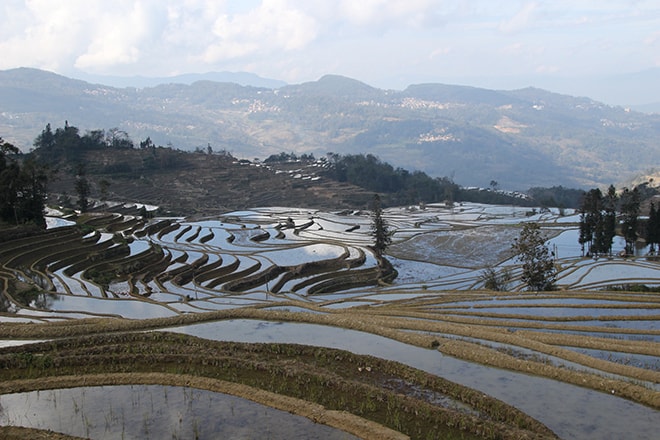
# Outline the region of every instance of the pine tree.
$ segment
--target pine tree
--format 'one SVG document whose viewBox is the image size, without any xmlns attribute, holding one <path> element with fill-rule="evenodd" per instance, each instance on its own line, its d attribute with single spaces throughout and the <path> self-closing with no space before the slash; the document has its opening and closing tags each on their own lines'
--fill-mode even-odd
<svg viewBox="0 0 660 440">
<path fill-rule="evenodd" d="M 21 195 L 18 208 L 24 222 L 31 222 L 45 229 L 46 225 L 44 214 L 44 208 L 47 197 L 47 187 L 48 177 L 46 167 L 38 163 L 32 158 L 24 161 L 21 171 Z"/>
<path fill-rule="evenodd" d="M 6 142 L 0 138 L 0 220 L 16 224 L 32 223 L 45 228 L 44 207 L 46 199 L 48 175 L 46 167 L 36 162 L 33 157 L 20 161 L 15 158 L 20 155 L 20 151 L 14 146 Z"/>
<path fill-rule="evenodd" d="M 83 164 L 78 164 L 75 185 L 75 189 L 78 195 L 78 206 L 81 212 L 86 212 L 89 206 L 89 202 L 88 198 L 90 193 L 90 186 L 88 181 L 86 177 L 86 173 L 85 168 Z"/>
<path fill-rule="evenodd" d="M 650 247 L 650 254 L 654 255 L 656 251 L 656 246 L 660 245 L 660 214 L 652 202 L 650 206 L 649 217 L 647 223 L 646 238 L 648 243 Z"/>
<path fill-rule="evenodd" d="M 640 208 L 640 195 L 638 189 L 635 188 L 631 191 L 626 188 L 621 196 L 622 231 L 622 233 L 626 242 L 626 254 L 634 254 L 636 241 L 638 237 L 638 220 Z"/>
<path fill-rule="evenodd" d="M 614 238 L 616 234 L 616 213 L 618 197 L 617 196 L 615 187 L 611 184 L 607 193 L 603 200 L 604 214 L 603 220 L 604 224 L 604 231 L 603 229 L 604 238 L 605 250 L 610 256 L 612 253 L 612 247 Z"/>
<path fill-rule="evenodd" d="M 588 245 L 587 254 L 596 254 L 600 252 L 600 247 L 603 241 L 602 238 L 603 233 L 602 214 L 601 210 L 602 206 L 602 192 L 598 189 L 591 189 L 584 197 L 581 206 L 580 236 L 579 241 L 583 248 L 584 255 L 584 245 Z"/>
<path fill-rule="evenodd" d="M 371 226 L 371 234 L 375 241 L 373 248 L 378 256 L 382 256 L 385 252 L 387 248 L 391 243 L 391 238 L 388 225 L 382 215 L 382 209 L 380 196 L 376 194 L 373 201 L 371 216 L 372 221 Z"/>
<path fill-rule="evenodd" d="M 596 255 L 604 253 L 611 253 L 613 240 L 616 233 L 616 208 L 617 202 L 616 189 L 611 185 L 608 189 L 607 193 L 604 197 L 599 189 L 593 189 L 586 193 L 582 201 L 580 209 L 580 229 L 579 242 L 582 247 L 582 254 L 585 255 L 585 244 L 587 247 L 587 254 L 592 255 Z"/>
</svg>

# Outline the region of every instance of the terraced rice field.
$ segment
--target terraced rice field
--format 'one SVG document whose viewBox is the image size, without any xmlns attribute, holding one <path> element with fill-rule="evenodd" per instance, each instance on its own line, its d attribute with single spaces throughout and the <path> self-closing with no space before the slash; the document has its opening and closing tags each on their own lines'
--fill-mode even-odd
<svg viewBox="0 0 660 440">
<path fill-rule="evenodd" d="M 0 329 L 0 337 L 38 339 L 89 333 L 163 328 L 208 339 L 321 345 L 398 361 L 491 395 L 541 421 L 561 438 L 654 438 L 660 419 L 660 293 L 616 291 L 611 287 L 639 285 L 660 286 L 660 263 L 640 249 L 634 258 L 583 259 L 577 240 L 577 216 L 548 212 L 532 215 L 523 208 L 468 204 L 451 208 L 441 206 L 386 210 L 386 218 L 394 232 L 387 258 L 399 275 L 394 280 L 389 266 L 378 261 L 369 247 L 369 213 L 350 212 L 336 213 L 272 207 L 231 213 L 215 219 L 140 219 L 128 207 L 116 214 L 95 214 L 67 220 L 83 224 L 83 231 L 61 219 L 52 219 L 55 226 L 43 235 L 7 240 L 0 249 L 0 277 L 4 291 Z M 539 293 L 527 292 L 519 280 L 519 269 L 509 250 L 524 221 L 540 222 L 555 254 L 560 291 Z M 511 273 L 508 292 L 483 291 L 483 272 L 488 266 Z M 129 318 L 78 326 L 71 321 L 86 317 Z M 47 292 L 26 289 L 31 282 Z M 624 246 L 616 241 L 615 252 Z"/>
</svg>

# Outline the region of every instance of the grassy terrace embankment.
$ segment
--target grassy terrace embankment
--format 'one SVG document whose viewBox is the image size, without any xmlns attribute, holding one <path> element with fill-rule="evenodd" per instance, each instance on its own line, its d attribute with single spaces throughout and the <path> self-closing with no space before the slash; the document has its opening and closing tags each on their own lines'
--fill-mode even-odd
<svg viewBox="0 0 660 440">
<path fill-rule="evenodd" d="M 164 333 L 119 332 L 87 336 L 78 336 L 0 350 L 0 393 L 4 393 L 85 385 L 149 383 L 191 386 L 238 395 L 309 417 L 366 438 L 395 438 L 399 437 L 384 427 L 414 438 L 505 438 L 510 439 L 555 438 L 549 430 L 520 411 L 473 390 L 400 364 L 338 350 L 287 344 L 247 344 L 209 341 L 183 335 Z M 136 322 L 80 322 L 75 325 L 46 325 L 62 335 L 73 335 L 81 330 L 104 331 L 135 326 Z M 471 409 L 467 411 L 433 403 L 438 396 L 445 396 Z M 368 420 L 356 422 L 356 417 Z"/>
<path fill-rule="evenodd" d="M 542 376 L 617 395 L 657 409 L 660 408 L 660 394 L 642 383 L 660 383 L 660 372 L 591 357 L 561 347 L 566 341 L 566 334 L 522 331 L 513 333 L 508 326 L 498 327 L 488 320 L 481 321 L 470 319 L 464 322 L 445 322 L 436 314 L 430 321 L 428 315 L 412 312 L 403 307 L 385 307 L 376 309 L 338 310 L 328 314 L 287 312 L 248 308 L 136 321 L 124 320 L 78 320 L 41 325 L 21 324 L 0 324 L 0 338 L 23 338 L 36 339 L 83 335 L 98 333 L 141 330 L 178 326 L 221 319 L 233 319 L 242 318 L 323 324 L 373 333 L 416 346 L 434 348 L 448 355 L 483 364 Z M 594 346 L 607 350 L 660 356 L 660 344 L 656 343 L 592 337 L 581 337 L 578 346 Z M 547 356 L 582 365 L 593 370 L 569 368 L 550 362 Z M 492 347 L 474 340 L 492 341 L 509 345 L 514 349 L 505 350 Z M 312 311 L 321 311 L 313 306 L 290 302 L 281 304 L 308 308 Z M 529 356 L 517 351 L 515 347 L 532 349 L 538 355 Z M 594 330 L 590 326 L 582 331 Z"/>
</svg>

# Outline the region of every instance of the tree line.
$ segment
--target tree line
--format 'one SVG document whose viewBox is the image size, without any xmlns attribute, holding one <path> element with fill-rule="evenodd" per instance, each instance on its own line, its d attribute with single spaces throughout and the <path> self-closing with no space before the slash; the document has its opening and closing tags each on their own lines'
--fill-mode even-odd
<svg viewBox="0 0 660 440">
<path fill-rule="evenodd" d="M 126 132 L 117 128 L 113 128 L 107 131 L 101 129 L 88 131 L 84 135 L 80 135 L 80 131 L 77 127 L 70 125 L 65 120 L 65 126 L 58 128 L 53 131 L 49 122 L 44 129 L 37 137 L 34 142 L 34 147 L 39 150 L 39 156 L 44 159 L 56 159 L 61 158 L 76 159 L 81 151 L 110 148 L 121 149 L 130 149 L 134 148 L 134 144 Z"/>
<path fill-rule="evenodd" d="M 44 208 L 47 196 L 48 168 L 31 157 L 22 160 L 20 152 L 18 148 L 0 138 L 0 219 L 6 223 L 18 225 L 32 223 L 45 228 Z"/>
<path fill-rule="evenodd" d="M 365 189 L 387 195 L 388 205 L 403 205 L 419 203 L 458 202 L 462 201 L 491 204 L 512 204 L 520 206 L 535 206 L 565 208 L 578 208 L 581 200 L 585 193 L 584 190 L 566 188 L 559 186 L 548 188 L 534 187 L 527 192 L 527 198 L 522 198 L 518 195 L 496 190 L 496 188 L 478 190 L 462 188 L 449 177 L 432 178 L 422 171 L 410 171 L 390 165 L 371 154 L 356 154 L 342 155 L 335 153 L 328 153 L 329 163 L 328 177 L 343 182 L 348 182 Z M 277 157 L 291 157 L 284 152 L 277 156 L 271 156 L 271 160 Z M 494 180 L 490 186 L 497 186 Z"/>
<path fill-rule="evenodd" d="M 580 208 L 579 239 L 583 255 L 594 256 L 612 254 L 613 239 L 617 234 L 625 239 L 625 254 L 634 255 L 636 241 L 640 238 L 644 238 L 650 247 L 650 251 L 654 253 L 660 241 L 660 215 L 652 202 L 650 206 L 648 219 L 641 220 L 642 190 L 638 187 L 631 189 L 625 188 L 619 192 L 611 184 L 604 195 L 600 189 L 593 189 L 587 192 L 583 198 Z"/>
<path fill-rule="evenodd" d="M 347 182 L 368 190 L 388 195 L 389 204 L 400 205 L 423 202 L 432 203 L 447 201 L 456 201 L 459 193 L 459 186 L 447 177 L 439 178 L 433 178 L 420 171 L 410 171 L 400 168 L 395 168 L 371 154 L 342 155 L 331 153 L 328 155 L 330 167 L 327 172 L 328 177 L 341 182 Z"/>
<path fill-rule="evenodd" d="M 64 126 L 53 131 L 49 123 L 35 139 L 34 144 L 35 150 L 29 154 L 22 154 L 18 148 L 0 138 L 0 220 L 8 224 L 22 225 L 31 223 L 43 228 L 46 226 L 44 212 L 47 196 L 47 190 L 51 169 L 46 163 L 57 163 L 63 158 L 75 163 L 76 189 L 80 209 L 84 211 L 88 206 L 89 186 L 83 165 L 78 163 L 81 151 L 106 148 L 125 149 L 134 148 L 134 144 L 125 132 L 115 128 L 108 130 L 92 130 L 81 136 L 77 127 L 69 125 L 67 120 Z"/>
</svg>

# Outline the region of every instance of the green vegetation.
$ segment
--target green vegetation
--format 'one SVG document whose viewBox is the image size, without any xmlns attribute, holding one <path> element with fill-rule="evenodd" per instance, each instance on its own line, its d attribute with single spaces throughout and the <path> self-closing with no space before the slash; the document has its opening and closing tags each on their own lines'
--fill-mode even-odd
<svg viewBox="0 0 660 440">
<path fill-rule="evenodd" d="M 623 236 L 626 242 L 626 250 L 627 254 L 634 255 L 635 246 L 638 236 L 638 221 L 640 210 L 640 194 L 636 187 L 632 190 L 624 188 L 623 192 L 620 197 L 621 203 L 620 209 L 622 218 L 621 227 Z"/>
<path fill-rule="evenodd" d="M 78 206 L 81 212 L 86 212 L 89 206 L 89 202 L 90 186 L 86 176 L 86 172 L 84 164 L 79 163 L 77 173 L 75 179 L 75 188 L 78 195 Z"/>
<path fill-rule="evenodd" d="M 611 184 L 605 196 L 599 189 L 592 189 L 584 195 L 580 207 L 580 226 L 579 242 L 582 247 L 582 255 L 597 256 L 603 254 L 611 255 L 613 239 L 618 232 L 626 241 L 625 254 L 634 255 L 638 238 L 643 237 L 650 246 L 650 253 L 655 254 L 655 246 L 660 240 L 660 223 L 657 212 L 653 203 L 650 204 L 648 220 L 640 221 L 642 193 L 646 193 L 649 198 L 655 193 L 639 187 L 630 190 L 625 187 L 619 196 L 615 187 Z"/>
<path fill-rule="evenodd" d="M 382 257 L 388 247 L 391 243 L 391 235 L 387 223 L 383 217 L 380 197 L 376 194 L 373 201 L 371 215 L 371 234 L 374 239 L 374 243 L 373 248 L 378 256 Z"/>
<path fill-rule="evenodd" d="M 582 254 L 585 255 L 585 245 L 587 246 L 586 255 L 611 254 L 613 240 L 616 233 L 616 211 L 618 199 L 615 188 L 611 185 L 608 190 L 607 195 L 604 197 L 599 189 L 593 189 L 586 193 L 582 201 L 580 209 L 580 234 L 578 240 L 582 248 Z"/>
<path fill-rule="evenodd" d="M 67 120 L 64 127 L 58 128 L 53 132 L 49 122 L 46 126 L 34 141 L 34 147 L 39 150 L 37 155 L 44 160 L 58 160 L 63 157 L 73 162 L 79 160 L 81 151 L 92 150 L 96 150 L 109 148 L 118 149 L 131 149 L 135 146 L 127 133 L 116 128 L 110 129 L 107 133 L 103 130 L 95 130 L 89 131 L 81 136 L 77 127 L 70 125 Z"/>
<path fill-rule="evenodd" d="M 656 208 L 654 203 L 650 203 L 649 216 L 646 225 L 646 240 L 650 247 L 650 254 L 655 255 L 656 251 L 656 247 L 660 246 L 660 212 Z"/>
<path fill-rule="evenodd" d="M 263 163 L 270 163 L 293 162 L 299 161 L 304 162 L 311 162 L 315 161 L 314 154 L 303 154 L 299 156 L 292 152 L 290 153 L 282 152 L 278 154 L 274 154 L 265 159 Z"/>
<path fill-rule="evenodd" d="M 382 161 L 373 155 L 369 154 L 365 155 L 361 154 L 343 156 L 333 153 L 330 157 L 330 168 L 325 175 L 340 182 L 347 182 L 371 191 L 387 194 L 388 205 L 403 205 L 423 202 L 430 203 L 442 202 L 446 200 L 456 200 L 459 187 L 447 178 L 432 178 L 420 171 L 410 172 L 400 168 L 395 169 L 389 164 Z"/>
<path fill-rule="evenodd" d="M 538 206 L 545 207 L 570 208 L 578 208 L 580 205 L 585 195 L 585 190 L 566 188 L 560 185 L 549 188 L 537 187 L 530 188 L 527 192 L 527 195 L 533 199 Z"/>
<path fill-rule="evenodd" d="M 512 249 L 522 264 L 522 273 L 521 278 L 524 283 L 526 283 L 530 290 L 539 291 L 546 291 L 555 289 L 556 270 L 552 257 L 546 244 L 547 238 L 541 231 L 539 224 L 535 223 L 525 223 L 523 226 L 519 236 L 512 245 Z"/>
<path fill-rule="evenodd" d="M 411 171 L 401 168 L 395 168 L 390 164 L 371 154 L 356 154 L 344 155 L 329 153 L 329 168 L 325 175 L 340 182 L 347 182 L 382 194 L 387 204 L 397 206 L 420 203 L 457 202 L 471 202 L 493 204 L 566 208 L 577 208 L 584 195 L 584 191 L 557 186 L 549 188 L 536 187 L 529 190 L 526 195 L 497 190 L 497 183 L 489 189 L 479 189 L 463 188 L 456 184 L 449 177 L 433 178 L 421 171 Z M 277 161 L 290 160 L 296 155 L 281 153 L 266 160 L 272 163 Z"/>
<path fill-rule="evenodd" d="M 27 223 L 32 223 L 45 228 L 44 211 L 44 206 L 47 194 L 48 175 L 46 167 L 38 163 L 32 158 L 21 161 L 21 156 L 19 151 L 16 147 L 0 138 L 0 220 L 10 224 L 19 225 Z"/>
<path fill-rule="evenodd" d="M 612 291 L 635 292 L 653 292 L 660 293 L 660 286 L 655 286 L 651 287 L 643 284 L 623 284 L 619 286 L 613 286 L 607 289 Z"/>
<path fill-rule="evenodd" d="M 497 270 L 491 267 L 485 269 L 481 279 L 484 285 L 484 288 L 489 290 L 496 291 L 509 291 L 509 284 L 512 278 L 511 272 L 507 269 Z"/>
</svg>

